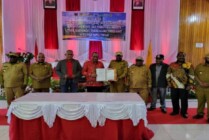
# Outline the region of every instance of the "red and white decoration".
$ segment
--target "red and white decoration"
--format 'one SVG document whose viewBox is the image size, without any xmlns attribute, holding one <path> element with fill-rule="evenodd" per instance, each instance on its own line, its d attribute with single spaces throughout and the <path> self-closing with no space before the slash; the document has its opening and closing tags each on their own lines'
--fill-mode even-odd
<svg viewBox="0 0 209 140">
<path fill-rule="evenodd" d="M 146 59 L 148 47 L 150 42 L 152 43 L 153 59 L 157 53 L 163 53 L 165 56 L 165 61 L 168 63 L 175 60 L 178 49 L 179 18 L 180 4 L 180 0 L 145 0 L 145 4 L 144 11 L 132 11 L 132 1 L 130 0 L 104 0 L 57 0 L 57 9 L 53 10 L 43 9 L 43 0 L 20 0 L 16 1 L 12 0 L 2 1 L 3 6 L 3 54 L 5 54 L 11 51 L 24 52 L 30 52 L 35 53 L 35 51 L 42 52 L 46 55 L 47 62 L 53 62 L 64 58 L 65 51 L 71 48 L 74 52 L 74 57 L 82 62 L 86 61 L 89 57 L 90 40 L 62 40 L 62 15 L 62 11 L 71 10 L 85 12 L 125 12 L 127 21 L 126 26 L 127 27 L 126 34 L 126 41 L 102 41 L 102 60 L 108 64 L 114 57 L 114 53 L 117 51 L 123 51 L 124 57 L 129 63 L 134 62 L 135 58 L 140 55 Z M 137 36 L 133 37 L 133 31 L 136 31 L 136 34 L 142 34 L 138 38 Z M 50 31 L 47 35 L 53 35 L 53 39 L 47 36 L 46 31 Z M 3 61 L 6 61 L 6 56 L 3 55 Z M 47 30 L 48 27 L 52 30 Z M 35 50 L 36 44 L 38 45 Z M 53 15 L 53 18 L 49 17 Z M 135 45 L 137 41 L 138 45 Z"/>
</svg>

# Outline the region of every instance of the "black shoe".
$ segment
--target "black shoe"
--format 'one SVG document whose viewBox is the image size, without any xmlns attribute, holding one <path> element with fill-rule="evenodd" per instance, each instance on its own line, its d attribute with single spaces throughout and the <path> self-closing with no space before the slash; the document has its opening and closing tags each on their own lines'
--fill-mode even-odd
<svg viewBox="0 0 209 140">
<path fill-rule="evenodd" d="M 150 107 L 148 110 L 148 111 L 152 111 L 156 109 L 157 108 Z"/>
<path fill-rule="evenodd" d="M 182 114 L 181 116 L 184 118 L 188 118 L 188 114 Z"/>
<path fill-rule="evenodd" d="M 161 112 L 166 114 L 167 112 L 165 108 L 161 108 Z"/>
<path fill-rule="evenodd" d="M 200 119 L 204 117 L 203 115 L 198 114 L 194 116 L 193 115 L 193 119 Z"/>
<path fill-rule="evenodd" d="M 180 114 L 177 112 L 173 112 L 169 114 L 172 116 L 174 116 Z"/>
</svg>

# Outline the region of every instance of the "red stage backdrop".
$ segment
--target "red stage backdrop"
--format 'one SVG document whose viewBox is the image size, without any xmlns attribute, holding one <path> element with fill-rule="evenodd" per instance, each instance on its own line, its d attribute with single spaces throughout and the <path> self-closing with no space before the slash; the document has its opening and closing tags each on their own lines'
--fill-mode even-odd
<svg viewBox="0 0 209 140">
<path fill-rule="evenodd" d="M 89 44 L 89 59 L 93 58 L 92 57 L 92 54 L 95 52 L 97 52 L 100 60 L 101 59 L 103 58 L 102 47 L 102 42 L 100 41 L 90 41 Z"/>
<path fill-rule="evenodd" d="M 144 10 L 132 10 L 132 14 L 131 27 L 131 35 L 130 46 L 130 50 L 143 50 L 144 48 Z"/>
<path fill-rule="evenodd" d="M 66 0 L 66 11 L 80 11 L 80 0 Z"/>
<path fill-rule="evenodd" d="M 125 5 L 124 1 L 125 0 L 110 0 L 110 12 L 124 12 L 124 3 Z"/>
<path fill-rule="evenodd" d="M 53 9 L 45 9 L 44 14 L 44 37 L 45 45 L 45 49 L 56 49 L 60 48 L 58 46 L 58 39 L 57 22 L 57 11 Z"/>
</svg>

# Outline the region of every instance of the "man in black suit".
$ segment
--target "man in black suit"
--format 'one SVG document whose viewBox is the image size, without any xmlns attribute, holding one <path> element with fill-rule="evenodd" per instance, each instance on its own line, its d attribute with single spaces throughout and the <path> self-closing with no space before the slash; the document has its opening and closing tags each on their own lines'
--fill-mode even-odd
<svg viewBox="0 0 209 140">
<path fill-rule="evenodd" d="M 70 87 L 70 92 L 77 92 L 78 90 L 78 82 L 81 76 L 82 67 L 81 66 L 78 60 L 73 59 L 73 51 L 71 50 L 67 50 L 65 55 L 66 57 L 66 59 L 59 61 L 56 67 L 56 73 L 59 75 L 60 79 L 61 92 L 68 92 L 68 91 Z"/>
<path fill-rule="evenodd" d="M 158 92 L 160 97 L 161 110 L 163 113 L 167 113 L 166 108 L 165 98 L 166 96 L 166 90 L 167 84 L 166 75 L 168 67 L 168 65 L 164 63 L 163 64 L 164 56 L 165 55 L 159 54 L 156 57 L 156 63 L 152 64 L 150 67 L 152 82 L 152 92 L 151 94 L 152 100 L 150 108 L 148 110 L 150 111 L 156 109 L 157 95 Z"/>
</svg>

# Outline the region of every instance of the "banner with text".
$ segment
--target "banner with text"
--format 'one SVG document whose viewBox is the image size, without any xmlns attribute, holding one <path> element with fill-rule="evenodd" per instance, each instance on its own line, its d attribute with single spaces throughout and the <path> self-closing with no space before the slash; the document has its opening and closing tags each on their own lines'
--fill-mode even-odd
<svg viewBox="0 0 209 140">
<path fill-rule="evenodd" d="M 100 40 L 107 40 L 116 39 L 125 40 L 126 24 L 126 14 L 124 13 L 94 12 L 63 12 L 62 14 L 62 18 L 63 40 L 76 39 Z"/>
</svg>

